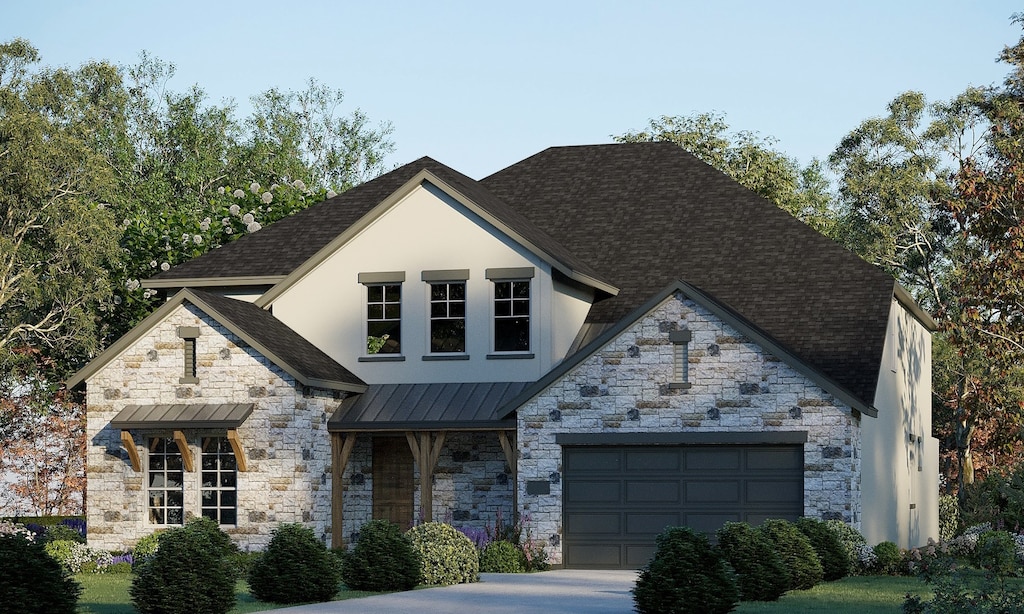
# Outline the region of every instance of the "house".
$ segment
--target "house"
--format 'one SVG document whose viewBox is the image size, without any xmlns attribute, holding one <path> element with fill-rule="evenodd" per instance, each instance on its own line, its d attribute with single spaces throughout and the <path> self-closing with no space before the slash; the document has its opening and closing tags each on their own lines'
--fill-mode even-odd
<svg viewBox="0 0 1024 614">
<path fill-rule="evenodd" d="M 87 386 L 89 542 L 110 549 L 198 514 L 214 518 L 244 547 L 262 547 L 279 522 L 303 522 L 333 546 L 349 543 L 368 519 L 385 517 L 403 525 L 432 519 L 479 527 L 517 510 L 555 563 L 573 567 L 639 567 L 651 554 L 654 536 L 666 525 L 687 525 L 711 532 L 725 521 L 807 516 L 848 521 L 874 543 L 887 539 L 907 548 L 937 536 L 938 443 L 930 434 L 930 335 L 936 325 L 892 278 L 672 144 L 648 143 L 550 148 L 477 182 L 430 158 L 422 158 L 148 280 L 144 285 L 167 293 L 167 302 L 68 381 Z"/>
</svg>

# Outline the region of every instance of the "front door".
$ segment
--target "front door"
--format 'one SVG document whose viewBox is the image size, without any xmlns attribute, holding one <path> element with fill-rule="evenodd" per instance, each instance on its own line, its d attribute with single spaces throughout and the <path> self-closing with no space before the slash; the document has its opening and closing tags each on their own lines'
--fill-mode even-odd
<svg viewBox="0 0 1024 614">
<path fill-rule="evenodd" d="M 376 437 L 373 441 L 372 463 L 373 473 L 373 518 L 388 520 L 397 524 L 404 530 L 410 527 L 413 521 L 414 498 L 413 459 L 411 451 L 405 438 L 395 437 Z"/>
</svg>

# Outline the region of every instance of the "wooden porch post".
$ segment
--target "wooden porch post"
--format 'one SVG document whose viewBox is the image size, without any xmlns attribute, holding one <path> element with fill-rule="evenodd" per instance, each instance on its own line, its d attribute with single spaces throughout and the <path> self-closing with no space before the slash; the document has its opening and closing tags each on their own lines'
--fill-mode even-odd
<svg viewBox="0 0 1024 614">
<path fill-rule="evenodd" d="M 446 435 L 445 431 L 436 432 L 426 431 L 411 432 L 406 432 L 406 437 L 414 458 L 420 469 L 420 499 L 422 514 L 424 522 L 432 522 L 432 499 L 433 489 L 432 478 Z"/>
<path fill-rule="evenodd" d="M 515 432 L 503 431 L 498 431 L 498 437 L 505 455 L 505 459 L 509 466 L 513 485 L 513 522 L 519 513 L 518 502 L 518 452 L 516 446 L 516 436 Z"/>
<path fill-rule="evenodd" d="M 343 544 L 343 482 L 342 478 L 356 440 L 356 433 L 336 433 L 331 433 L 332 465 L 331 479 L 332 487 L 331 522 L 331 548 L 341 548 Z"/>
</svg>

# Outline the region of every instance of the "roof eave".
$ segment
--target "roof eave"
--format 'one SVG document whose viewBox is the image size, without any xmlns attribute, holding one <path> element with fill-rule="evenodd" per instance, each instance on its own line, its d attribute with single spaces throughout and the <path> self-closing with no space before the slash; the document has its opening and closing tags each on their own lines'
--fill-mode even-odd
<svg viewBox="0 0 1024 614">
<path fill-rule="evenodd" d="M 908 291 L 902 287 L 903 286 L 894 280 L 894 288 L 893 292 L 894 296 L 903 307 L 907 309 L 925 328 L 931 332 L 935 332 L 939 330 L 939 325 L 929 314 L 922 309 Z"/>
<path fill-rule="evenodd" d="M 413 421 L 391 422 L 328 422 L 328 432 L 402 432 L 427 430 L 434 431 L 446 431 L 450 430 L 467 431 L 515 431 L 518 423 L 513 419 L 503 420 L 469 421 Z"/>
<path fill-rule="evenodd" d="M 276 285 L 286 277 L 281 275 L 274 276 L 253 276 L 201 277 L 166 278 L 149 278 L 141 282 L 143 287 L 153 289 L 161 289 L 195 287 L 257 286 Z"/>
</svg>

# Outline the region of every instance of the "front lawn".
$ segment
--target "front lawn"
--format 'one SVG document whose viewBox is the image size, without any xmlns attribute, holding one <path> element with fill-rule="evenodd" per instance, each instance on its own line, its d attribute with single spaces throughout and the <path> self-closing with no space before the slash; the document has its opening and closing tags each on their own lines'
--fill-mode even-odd
<svg viewBox="0 0 1024 614">
<path fill-rule="evenodd" d="M 830 614 L 895 614 L 901 612 L 901 607 L 907 593 L 921 595 L 930 600 L 932 594 L 931 589 L 916 577 L 867 576 L 855 576 L 832 582 L 822 583 L 809 590 L 788 592 L 778 602 L 744 602 L 734 611 L 739 614 L 806 614 L 826 612 Z"/>
<path fill-rule="evenodd" d="M 79 574 L 74 577 L 83 587 L 83 592 L 79 601 L 79 613 L 84 614 L 137 614 L 131 603 L 129 589 L 133 576 L 129 574 Z M 278 608 L 285 606 L 257 601 L 251 594 L 245 581 L 239 581 L 236 586 L 237 606 L 231 610 L 231 614 L 242 614 Z M 377 594 L 372 592 L 352 591 L 342 589 L 333 600 L 340 600 Z"/>
</svg>

